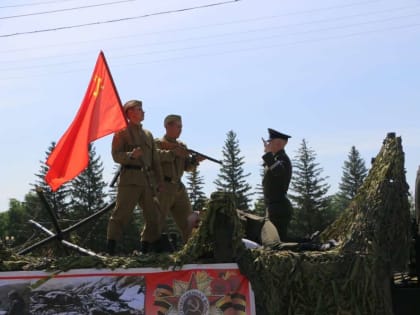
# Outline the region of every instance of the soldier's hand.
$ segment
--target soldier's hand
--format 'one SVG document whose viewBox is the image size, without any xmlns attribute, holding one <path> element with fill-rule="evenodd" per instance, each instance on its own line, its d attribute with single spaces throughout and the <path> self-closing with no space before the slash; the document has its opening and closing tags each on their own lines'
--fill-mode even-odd
<svg viewBox="0 0 420 315">
<path fill-rule="evenodd" d="M 143 152 L 141 148 L 139 147 L 137 147 L 132 150 L 130 155 L 132 159 L 136 159 L 143 155 Z"/>
<path fill-rule="evenodd" d="M 197 155 L 196 158 L 196 162 L 198 163 L 206 159 L 206 158 L 201 155 Z"/>
<path fill-rule="evenodd" d="M 174 152 L 176 156 L 183 158 L 186 158 L 189 154 L 189 152 L 185 149 L 180 146 L 178 146 L 172 151 Z"/>
<path fill-rule="evenodd" d="M 265 141 L 263 142 L 264 146 L 264 151 L 265 153 L 270 152 L 271 152 L 271 146 L 269 141 Z"/>
</svg>

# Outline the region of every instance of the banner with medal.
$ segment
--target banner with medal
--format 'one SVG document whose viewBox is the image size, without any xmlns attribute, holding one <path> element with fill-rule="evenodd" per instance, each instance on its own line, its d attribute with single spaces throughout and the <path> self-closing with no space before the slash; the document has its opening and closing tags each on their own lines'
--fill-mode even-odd
<svg viewBox="0 0 420 315">
<path fill-rule="evenodd" d="M 184 265 L 181 269 L 141 268 L 119 269 L 112 270 L 106 269 L 76 269 L 64 272 L 24 271 L 0 272 L 0 314 L 109 314 L 158 315 L 251 315 L 255 314 L 255 305 L 253 292 L 249 281 L 240 273 L 237 264 L 213 264 L 197 265 Z"/>
<path fill-rule="evenodd" d="M 214 315 L 248 315 L 255 314 L 254 297 L 248 279 L 240 273 L 236 264 L 215 264 L 213 265 L 188 265 L 178 271 L 173 271 L 161 272 L 154 274 L 149 274 L 146 278 L 146 303 L 145 308 L 147 314 L 160 315 L 164 314 L 171 315 L 199 315 L 203 314 Z"/>
</svg>

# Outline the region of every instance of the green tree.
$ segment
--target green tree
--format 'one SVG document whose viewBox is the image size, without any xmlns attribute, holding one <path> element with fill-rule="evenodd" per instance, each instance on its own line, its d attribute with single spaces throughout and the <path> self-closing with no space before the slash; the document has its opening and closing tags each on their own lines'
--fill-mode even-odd
<svg viewBox="0 0 420 315">
<path fill-rule="evenodd" d="M 94 145 L 89 144 L 89 162 L 87 168 L 79 175 L 71 181 L 71 190 L 72 200 L 71 209 L 72 219 L 76 220 L 80 220 L 92 214 L 106 206 L 105 201 L 106 195 L 105 190 L 106 184 L 103 179 L 103 165 L 100 158 L 96 153 Z M 106 237 L 107 215 L 102 215 L 96 220 L 94 225 L 86 226 L 82 226 L 74 233 L 79 237 L 72 240 L 79 243 L 83 240 L 81 246 L 87 246 L 92 249 L 105 250 Z"/>
<path fill-rule="evenodd" d="M 120 165 L 118 164 L 114 164 L 113 169 L 113 177 L 111 180 L 112 182 L 115 178 L 116 180 L 113 185 L 114 186 L 109 187 L 108 192 L 108 196 L 110 199 L 111 200 L 115 200 L 117 195 L 118 180 L 120 169 Z M 109 186 L 111 183 L 110 181 Z M 118 173 L 118 177 L 117 175 Z"/>
<path fill-rule="evenodd" d="M 49 169 L 49 168 L 45 163 L 57 143 L 53 142 L 51 144 L 45 153 L 45 160 L 40 161 L 40 168 L 39 172 L 35 174 L 36 180 L 31 185 L 35 190 L 37 187 L 43 190 L 42 191 L 46 199 L 58 218 L 65 218 L 69 209 L 68 209 L 70 202 L 70 186 L 68 183 L 64 183 L 57 191 L 53 192 L 45 180 L 45 177 Z"/>
<path fill-rule="evenodd" d="M 262 180 L 261 183 L 257 184 L 256 189 L 257 198 L 254 204 L 254 210 L 253 210 L 255 214 L 261 216 L 265 216 L 266 211 L 266 207 L 265 205 L 263 189 L 262 184 Z M 261 168 L 260 174 L 261 178 L 262 179 L 264 175 L 264 168 Z"/>
<path fill-rule="evenodd" d="M 348 155 L 348 160 L 344 161 L 343 172 L 339 186 L 339 194 L 340 206 L 343 211 L 350 203 L 357 193 L 358 190 L 363 183 L 364 180 L 367 175 L 367 169 L 364 162 L 355 146 L 352 146 L 350 151 Z"/>
<path fill-rule="evenodd" d="M 19 201 L 15 199 L 11 199 L 9 205 L 9 209 L 6 213 L 5 222 L 5 229 L 2 236 L 4 242 L 7 236 L 9 239 L 13 238 L 13 241 L 6 245 L 10 247 L 15 247 L 26 242 L 27 238 L 28 222 L 30 218 L 25 208 L 25 203 Z"/>
<path fill-rule="evenodd" d="M 18 202 L 14 204 L 14 207 L 18 207 L 22 213 L 23 221 L 19 222 L 19 228 L 15 229 L 12 225 L 12 229 L 16 231 L 16 250 L 22 250 L 48 237 L 49 236 L 34 224 L 30 224 L 29 219 L 33 222 L 40 224 L 52 232 L 57 233 L 50 215 L 38 195 L 32 192 L 28 192 L 25 196 L 24 202 Z M 31 251 L 31 255 L 38 256 L 42 256 L 61 255 L 67 253 L 64 249 L 63 245 L 57 240 L 53 240 Z"/>
<path fill-rule="evenodd" d="M 87 167 L 84 171 L 71 181 L 72 209 L 78 214 L 91 214 L 105 206 L 105 200 L 106 196 L 105 190 L 106 184 L 103 179 L 103 164 L 100 157 L 96 153 L 95 147 L 90 144 L 89 147 L 89 162 Z"/>
<path fill-rule="evenodd" d="M 243 164 L 244 166 L 244 157 L 240 155 L 239 141 L 235 132 L 229 130 L 223 149 L 223 164 L 217 178 L 214 182 L 218 190 L 220 190 L 231 193 L 235 196 L 236 208 L 245 210 L 249 208 L 250 197 L 254 194 L 249 192 L 252 188 L 244 179 L 250 175 L 250 173 L 244 174 Z"/>
<path fill-rule="evenodd" d="M 190 172 L 186 173 L 187 183 L 187 191 L 194 211 L 201 210 L 207 201 L 206 195 L 203 191 L 204 182 L 203 177 L 199 175 L 201 174 L 197 168 Z"/>
<path fill-rule="evenodd" d="M 308 147 L 304 138 L 293 162 L 293 174 L 291 184 L 291 189 L 293 193 L 289 195 L 295 209 L 293 219 L 291 225 L 291 234 L 302 236 L 310 235 L 317 230 L 322 231 L 328 223 L 328 199 L 326 195 L 330 186 L 325 181 L 327 177 L 320 177 L 323 170 L 316 161 L 316 155 L 315 151 Z"/>
</svg>

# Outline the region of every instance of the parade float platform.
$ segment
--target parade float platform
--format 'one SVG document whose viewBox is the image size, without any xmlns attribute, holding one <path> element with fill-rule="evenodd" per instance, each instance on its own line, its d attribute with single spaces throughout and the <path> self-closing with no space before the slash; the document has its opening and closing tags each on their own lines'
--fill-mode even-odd
<svg viewBox="0 0 420 315">
<path fill-rule="evenodd" d="M 30 309 L 41 310 L 38 314 L 61 314 L 55 309 L 50 309 L 46 305 L 90 305 L 89 312 L 68 312 L 64 314 L 222 314 L 295 315 L 301 314 L 338 315 L 373 314 L 384 315 L 399 314 L 397 302 L 398 295 L 393 282 L 394 273 L 407 271 L 411 241 L 408 189 L 405 176 L 404 157 L 401 138 L 388 133 L 359 192 L 342 215 L 320 234 L 321 240 L 335 239 L 340 245 L 325 251 L 306 251 L 246 249 L 242 241 L 243 233 L 236 212 L 232 207 L 228 195 L 218 194 L 210 201 L 207 213 L 198 229 L 186 245 L 178 252 L 171 254 L 153 254 L 125 257 L 106 257 L 78 256 L 50 258 L 40 258 L 6 252 L 1 252 L 0 275 L 0 298 L 2 306 L 7 304 L 6 291 L 16 290 L 24 295 Z M 108 305 L 107 310 L 100 309 L 97 304 Z"/>
</svg>

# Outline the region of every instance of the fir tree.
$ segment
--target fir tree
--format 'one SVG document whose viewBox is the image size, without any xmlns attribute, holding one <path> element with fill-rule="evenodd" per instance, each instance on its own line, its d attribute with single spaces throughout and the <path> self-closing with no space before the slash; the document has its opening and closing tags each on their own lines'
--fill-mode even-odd
<svg viewBox="0 0 420 315">
<path fill-rule="evenodd" d="M 258 196 L 254 204 L 254 213 L 257 215 L 261 216 L 265 216 L 266 212 L 266 208 L 264 198 L 263 188 L 262 185 L 262 180 L 261 183 L 257 184 L 256 189 L 257 196 Z M 260 174 L 261 178 L 262 179 L 264 175 L 264 168 L 261 168 Z"/>
<path fill-rule="evenodd" d="M 45 162 L 55 147 L 55 142 L 52 142 L 50 146 L 45 154 L 46 158 L 42 161 L 40 161 L 41 166 L 39 172 L 35 175 L 37 179 L 31 186 L 35 188 L 39 187 L 42 191 L 44 196 L 58 218 L 65 218 L 68 211 L 68 207 L 70 203 L 70 193 L 71 195 L 70 186 L 68 183 L 64 183 L 57 191 L 53 192 L 45 180 L 45 177 L 49 169 Z M 45 215 L 40 214 L 41 218 Z"/>
<path fill-rule="evenodd" d="M 72 203 L 72 215 L 74 220 L 80 220 L 90 215 L 104 207 L 106 194 L 104 191 L 106 184 L 103 180 L 103 165 L 96 153 L 94 146 L 90 144 L 89 147 L 89 163 L 87 168 L 79 175 L 71 181 Z M 104 215 L 97 219 L 94 226 L 81 226 L 77 231 L 78 239 L 83 240 L 83 244 L 88 244 L 91 249 L 98 248 L 104 249 L 106 241 L 106 228 L 108 216 Z M 90 236 L 94 235 L 94 241 Z M 79 240 L 74 240 L 78 242 Z"/>
<path fill-rule="evenodd" d="M 87 167 L 84 171 L 71 181 L 72 203 L 73 210 L 80 211 L 84 214 L 91 214 L 96 211 L 105 206 L 106 193 L 104 191 L 106 184 L 103 179 L 103 165 L 100 159 L 100 156 L 97 156 L 94 146 L 90 144 L 89 147 L 89 162 Z"/>
<path fill-rule="evenodd" d="M 244 157 L 240 157 L 239 141 L 236 135 L 232 130 L 227 133 L 227 138 L 222 152 L 223 154 L 223 164 L 218 175 L 218 177 L 214 182 L 218 190 L 220 190 L 231 193 L 235 196 L 236 208 L 244 210 L 249 209 L 250 196 L 254 194 L 249 192 L 252 188 L 244 179 L 250 175 L 250 173 L 244 174 L 243 166 L 244 164 Z"/>
<path fill-rule="evenodd" d="M 120 166 L 119 164 L 115 164 L 113 168 L 114 169 L 113 173 L 113 177 L 111 180 L 111 181 L 115 179 L 116 179 L 112 187 L 111 185 L 108 190 L 108 196 L 111 200 L 115 200 L 117 195 L 118 179 L 119 175 L 117 176 L 117 173 L 120 172 Z M 117 177 L 115 178 L 116 175 Z"/>
<path fill-rule="evenodd" d="M 327 221 L 328 199 L 326 196 L 329 186 L 325 181 L 327 177 L 320 177 L 323 170 L 316 161 L 316 154 L 312 149 L 308 147 L 304 138 L 294 160 L 293 169 L 293 175 L 291 185 L 292 194 L 289 195 L 295 209 L 295 214 L 291 224 L 291 233 L 301 236 L 310 235 L 317 230 L 321 231 L 328 223 Z"/>
<path fill-rule="evenodd" d="M 205 204 L 207 200 L 207 199 L 203 190 L 204 181 L 200 174 L 199 170 L 197 168 L 192 171 L 193 172 L 189 172 L 186 174 L 187 180 L 187 190 L 192 206 L 193 211 L 198 211 L 202 209 Z"/>
<path fill-rule="evenodd" d="M 364 180 L 367 175 L 367 171 L 364 160 L 361 158 L 359 152 L 353 145 L 348 155 L 348 160 L 344 162 L 343 170 L 343 174 L 341 178 L 341 182 L 339 185 L 339 189 L 340 205 L 343 211 L 346 208 L 357 193 L 358 190 L 363 183 Z"/>
</svg>

